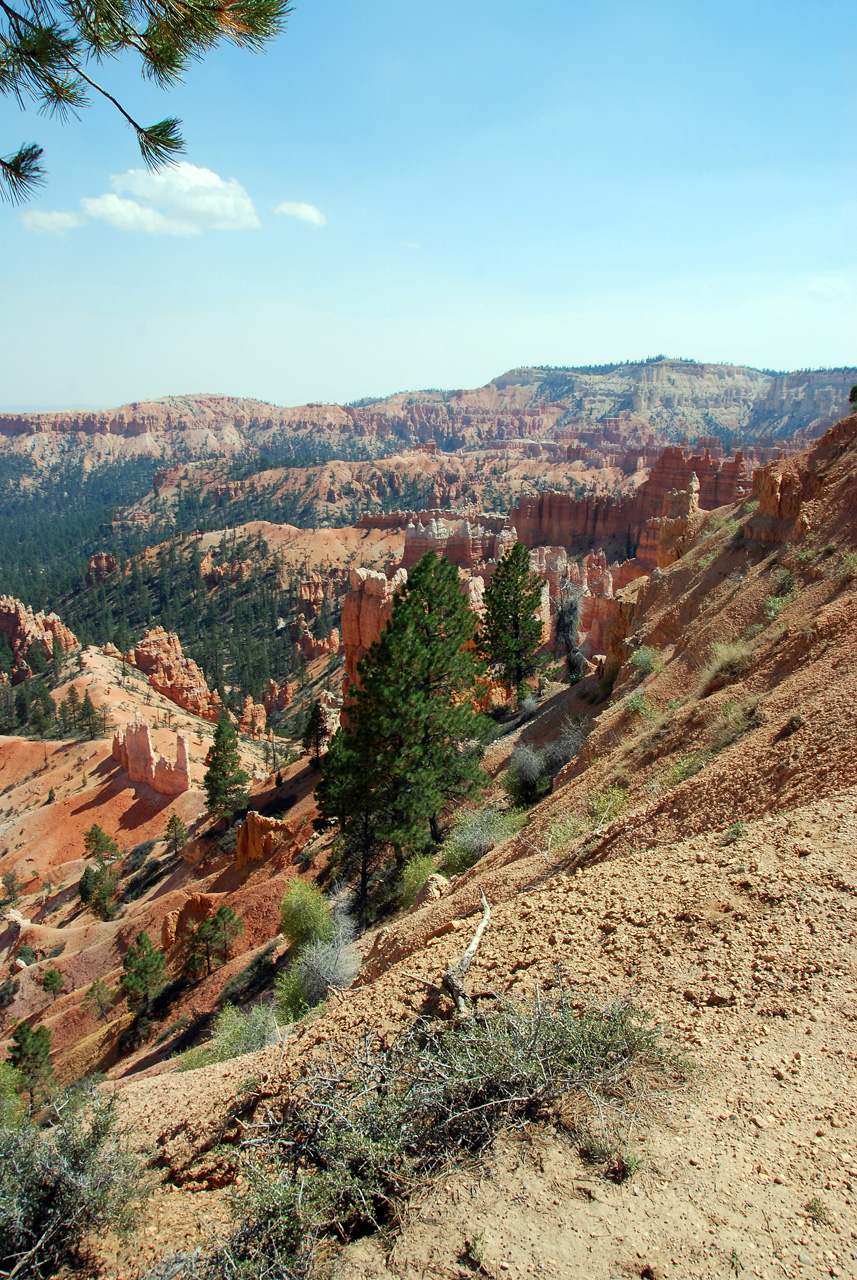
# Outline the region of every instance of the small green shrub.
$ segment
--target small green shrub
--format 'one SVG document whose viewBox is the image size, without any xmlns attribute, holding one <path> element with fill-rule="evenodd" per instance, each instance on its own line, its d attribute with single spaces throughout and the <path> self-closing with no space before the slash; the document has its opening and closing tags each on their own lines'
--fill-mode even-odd
<svg viewBox="0 0 857 1280">
<path fill-rule="evenodd" d="M 25 1110 L 22 1095 L 27 1087 L 20 1072 L 6 1061 L 0 1061 L 0 1128 L 13 1128 L 23 1121 L 25 1114 Z"/>
<path fill-rule="evenodd" d="M 740 641 L 736 642 L 715 642 L 710 646 L 711 660 L 702 675 L 703 691 L 707 693 L 737 679 L 749 666 L 753 659 L 753 651 L 749 644 Z"/>
<path fill-rule="evenodd" d="M 402 872 L 401 903 L 403 907 L 408 908 L 412 905 L 419 891 L 428 879 L 437 869 L 437 859 L 430 854 L 418 854 L 413 856 L 406 862 Z"/>
<path fill-rule="evenodd" d="M 132 873 L 139 870 L 157 845 L 157 840 L 150 839 L 133 846 L 126 855 L 123 869 L 125 873 Z"/>
<path fill-rule="evenodd" d="M 30 945 L 26 944 L 19 948 L 17 959 L 21 960 L 25 965 L 29 966 L 37 962 L 37 958 L 36 953 Z"/>
<path fill-rule="evenodd" d="M 745 834 L 746 829 L 746 825 L 738 820 L 730 825 L 724 833 L 721 843 L 725 846 L 733 844 Z"/>
<path fill-rule="evenodd" d="M 698 750 L 686 756 L 681 757 L 676 760 L 663 771 L 654 782 L 653 789 L 657 795 L 672 789 L 684 781 L 700 772 L 712 759 L 712 752 L 708 750 Z"/>
<path fill-rule="evenodd" d="M 840 572 L 843 580 L 850 582 L 857 576 L 857 551 L 850 551 L 841 553 L 841 567 Z"/>
<path fill-rule="evenodd" d="M 299 947 L 313 940 L 328 940 L 333 936 L 334 930 L 331 905 L 317 885 L 313 882 L 297 879 L 290 887 L 281 903 L 281 931 L 295 945 Z"/>
<path fill-rule="evenodd" d="M 275 998 L 277 1017 L 282 1024 L 289 1024 L 297 1021 L 309 1011 L 310 1005 L 302 973 L 296 965 L 279 974 L 275 982 Z"/>
<path fill-rule="evenodd" d="M 645 719 L 651 719 L 657 714 L 657 710 L 643 691 L 638 690 L 626 695 L 623 701 L 624 710 L 633 717 L 639 716 Z"/>
<path fill-rule="evenodd" d="M 265 1005 L 254 1005 L 245 1010 L 226 1004 L 215 1020 L 212 1036 L 207 1044 L 185 1052 L 178 1060 L 176 1070 L 183 1071 L 224 1061 L 263 1049 L 278 1039 L 280 1032 L 272 1007 Z"/>
<path fill-rule="evenodd" d="M 620 816 L 626 810 L 629 800 L 628 790 L 614 783 L 606 786 L 603 790 L 592 792 L 588 799 L 587 814 L 593 825 L 599 826 Z"/>
<path fill-rule="evenodd" d="M 663 659 L 658 649 L 650 645 L 644 645 L 639 648 L 631 655 L 630 664 L 636 674 L 644 676 L 654 673 L 661 673 L 664 669 Z"/>
<path fill-rule="evenodd" d="M 734 742 L 740 737 L 763 723 L 763 716 L 758 698 L 748 698 L 741 703 L 727 702 L 722 706 L 711 727 L 712 746 L 714 751 L 721 751 Z"/>
</svg>

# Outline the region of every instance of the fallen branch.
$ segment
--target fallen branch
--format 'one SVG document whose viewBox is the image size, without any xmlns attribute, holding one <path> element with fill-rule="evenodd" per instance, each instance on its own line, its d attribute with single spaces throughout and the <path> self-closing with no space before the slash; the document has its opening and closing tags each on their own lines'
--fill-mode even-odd
<svg viewBox="0 0 857 1280">
<path fill-rule="evenodd" d="M 480 888 L 480 896 L 483 912 L 482 918 L 475 931 L 472 939 L 458 961 L 447 969 L 443 977 L 441 985 L 452 997 L 456 1005 L 459 1018 L 469 1017 L 472 1011 L 472 1004 L 469 993 L 464 985 L 464 979 L 471 966 L 483 934 L 490 920 L 490 908 L 483 892 Z"/>
</svg>

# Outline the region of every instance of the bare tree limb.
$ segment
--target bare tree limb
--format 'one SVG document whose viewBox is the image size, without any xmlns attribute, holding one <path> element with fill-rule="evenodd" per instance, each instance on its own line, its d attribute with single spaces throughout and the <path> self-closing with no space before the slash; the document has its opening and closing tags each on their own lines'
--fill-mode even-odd
<svg viewBox="0 0 857 1280">
<path fill-rule="evenodd" d="M 483 934 L 490 920 L 490 908 L 483 892 L 480 888 L 480 896 L 483 912 L 483 916 L 474 933 L 473 937 L 459 960 L 447 969 L 442 980 L 442 986 L 452 997 L 456 1005 L 458 1016 L 462 1018 L 469 1017 L 472 1011 L 472 1004 L 469 993 L 464 985 L 464 979 L 471 966 Z"/>
</svg>

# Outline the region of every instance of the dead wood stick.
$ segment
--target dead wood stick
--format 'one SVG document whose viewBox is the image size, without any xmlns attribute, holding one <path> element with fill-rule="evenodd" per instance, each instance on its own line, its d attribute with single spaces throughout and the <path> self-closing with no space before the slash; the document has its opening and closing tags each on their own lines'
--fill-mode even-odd
<svg viewBox="0 0 857 1280">
<path fill-rule="evenodd" d="M 480 888 L 480 896 L 483 912 L 482 918 L 475 931 L 472 939 L 458 961 L 447 969 L 442 980 L 442 985 L 451 995 L 455 1003 L 459 1017 L 468 1017 L 471 1012 L 471 1002 L 469 994 L 464 984 L 464 979 L 471 966 L 483 934 L 490 920 L 490 908 L 483 892 Z"/>
</svg>

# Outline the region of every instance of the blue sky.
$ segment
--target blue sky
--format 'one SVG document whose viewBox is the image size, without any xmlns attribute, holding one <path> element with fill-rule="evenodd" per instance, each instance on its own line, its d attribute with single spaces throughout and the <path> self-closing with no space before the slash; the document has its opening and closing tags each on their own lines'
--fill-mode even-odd
<svg viewBox="0 0 857 1280">
<path fill-rule="evenodd" d="M 347 400 L 409 388 L 476 386 L 517 364 L 580 364 L 666 354 L 777 368 L 853 364 L 857 359 L 857 206 L 855 138 L 857 15 L 853 0 L 700 3 L 465 0 L 431 6 L 409 0 L 378 0 L 366 7 L 338 0 L 298 0 L 287 31 L 263 56 L 222 48 L 188 71 L 186 83 L 166 96 L 140 81 L 132 64 L 103 68 L 102 79 L 145 122 L 180 115 L 189 147 L 182 166 L 153 180 L 142 171 L 133 135 L 106 103 L 63 127 L 5 101 L 0 107 L 2 153 L 33 139 L 44 145 L 50 180 L 24 211 L 0 205 L 0 233 L 6 246 L 0 343 L 0 410 L 108 406 L 159 395 L 212 391 L 289 403 Z"/>
</svg>

